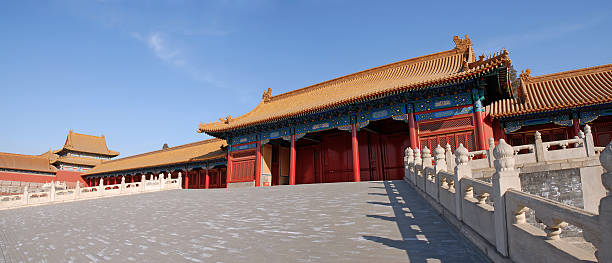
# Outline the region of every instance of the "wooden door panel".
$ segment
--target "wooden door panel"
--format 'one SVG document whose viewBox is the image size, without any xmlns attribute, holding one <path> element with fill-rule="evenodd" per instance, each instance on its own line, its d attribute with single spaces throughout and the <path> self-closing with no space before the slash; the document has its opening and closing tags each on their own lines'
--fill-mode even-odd
<svg viewBox="0 0 612 263">
<path fill-rule="evenodd" d="M 301 148 L 297 149 L 296 154 L 296 184 L 308 184 L 315 183 L 315 151 L 311 146 L 306 148 Z"/>
<path fill-rule="evenodd" d="M 386 135 L 381 136 L 383 144 L 384 166 L 384 180 L 398 180 L 403 178 L 403 173 L 404 165 L 403 161 L 404 153 L 404 149 L 409 146 L 409 136 L 404 133 L 398 133 L 400 134 Z M 403 171 L 400 173 L 399 171 Z"/>
</svg>

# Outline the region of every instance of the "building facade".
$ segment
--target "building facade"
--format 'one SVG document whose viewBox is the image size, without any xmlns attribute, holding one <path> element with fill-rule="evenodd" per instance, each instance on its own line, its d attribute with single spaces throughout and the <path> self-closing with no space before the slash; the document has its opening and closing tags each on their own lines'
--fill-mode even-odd
<svg viewBox="0 0 612 263">
<path fill-rule="evenodd" d="M 454 49 L 373 68 L 293 91 L 273 96 L 270 89 L 264 92 L 261 102 L 250 112 L 235 118 L 228 116 L 217 122 L 199 124 L 199 132 L 227 140 L 228 144 L 227 165 L 227 185 L 263 186 L 270 185 L 401 179 L 403 175 L 403 154 L 405 147 L 434 149 L 438 145 L 449 145 L 453 150 L 461 143 L 470 151 L 488 149 L 487 138 L 505 138 L 515 144 L 528 144 L 534 130 L 541 130 L 544 140 L 556 140 L 575 137 L 580 126 L 589 123 L 594 127 L 598 145 L 605 145 L 610 139 L 612 91 L 611 65 L 590 68 L 542 76 L 531 77 L 528 72 L 521 74 L 519 88 L 512 88 L 509 74 L 511 61 L 506 50 L 488 57 L 474 55 L 470 38 L 454 37 Z"/>
</svg>

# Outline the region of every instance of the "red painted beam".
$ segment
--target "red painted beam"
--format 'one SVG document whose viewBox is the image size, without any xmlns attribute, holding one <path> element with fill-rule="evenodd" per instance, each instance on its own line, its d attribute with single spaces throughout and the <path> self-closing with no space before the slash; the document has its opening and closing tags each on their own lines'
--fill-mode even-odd
<svg viewBox="0 0 612 263">
<path fill-rule="evenodd" d="M 256 149 L 255 176 L 255 187 L 257 187 L 261 186 L 261 141 L 258 141 L 256 145 Z"/>
<path fill-rule="evenodd" d="M 295 174 L 296 158 L 295 139 L 295 135 L 291 135 L 291 139 L 290 158 L 290 168 L 289 181 L 289 185 L 295 185 Z"/>
<path fill-rule="evenodd" d="M 357 136 L 357 130 L 356 123 L 353 123 L 351 127 L 352 139 L 352 144 L 353 168 L 353 172 L 354 182 L 360 182 L 360 175 L 359 154 L 359 150 Z"/>
</svg>

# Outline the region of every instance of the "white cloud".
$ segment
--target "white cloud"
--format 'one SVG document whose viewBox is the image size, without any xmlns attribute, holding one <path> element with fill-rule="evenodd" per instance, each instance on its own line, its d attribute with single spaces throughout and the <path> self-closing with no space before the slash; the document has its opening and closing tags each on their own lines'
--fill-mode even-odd
<svg viewBox="0 0 612 263">
<path fill-rule="evenodd" d="M 158 59 L 180 70 L 184 73 L 188 75 L 193 79 L 197 81 L 219 85 L 211 75 L 210 73 L 189 63 L 187 56 L 182 49 L 172 43 L 168 36 L 162 32 L 157 31 L 144 36 L 139 33 L 132 33 L 133 37 L 145 43 Z"/>
</svg>

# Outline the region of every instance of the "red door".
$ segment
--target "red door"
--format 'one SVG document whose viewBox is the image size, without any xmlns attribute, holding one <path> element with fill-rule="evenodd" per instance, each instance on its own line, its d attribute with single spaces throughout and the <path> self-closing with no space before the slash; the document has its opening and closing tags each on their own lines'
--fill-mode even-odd
<svg viewBox="0 0 612 263">
<path fill-rule="evenodd" d="M 340 133 L 328 135 L 323 137 L 322 141 L 323 161 L 324 159 L 323 167 L 322 182 L 326 183 L 337 182 L 347 182 L 352 176 L 352 165 L 351 160 L 352 156 L 351 147 L 351 140 L 350 133 L 344 132 L 338 132 Z"/>
<path fill-rule="evenodd" d="M 316 152 L 314 147 L 305 147 L 297 149 L 296 155 L 296 184 L 310 184 L 315 183 L 316 170 L 315 166 L 316 164 L 316 160 L 315 156 Z"/>
<path fill-rule="evenodd" d="M 403 160 L 404 154 L 404 149 L 410 145 L 409 136 L 405 133 L 396 133 L 398 134 L 385 135 L 381 135 L 382 149 L 383 154 L 384 158 L 384 171 L 383 180 L 401 180 L 404 176 L 404 164 Z"/>
</svg>

